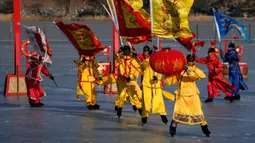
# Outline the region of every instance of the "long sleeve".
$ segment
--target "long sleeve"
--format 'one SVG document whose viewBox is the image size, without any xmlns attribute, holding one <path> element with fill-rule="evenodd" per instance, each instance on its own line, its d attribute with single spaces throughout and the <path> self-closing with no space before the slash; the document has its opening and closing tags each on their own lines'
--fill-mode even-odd
<svg viewBox="0 0 255 143">
<path fill-rule="evenodd" d="M 224 56 L 224 62 L 229 62 L 229 63 L 233 61 L 239 61 L 239 57 L 237 52 L 234 50 L 230 51 Z"/>
<path fill-rule="evenodd" d="M 189 80 L 194 81 L 198 79 L 199 77 L 198 76 L 194 71 L 190 71 L 189 74 L 186 72 L 183 74 L 182 80 L 185 81 Z"/>
<path fill-rule="evenodd" d="M 156 76 L 158 80 L 161 80 L 162 78 L 162 74 L 158 73 L 156 73 Z"/>
<path fill-rule="evenodd" d="M 165 83 L 169 86 L 173 85 L 178 84 L 178 82 L 180 78 L 180 74 L 176 75 L 170 76 L 166 76 L 165 79 Z"/>
<path fill-rule="evenodd" d="M 217 68 L 216 66 L 215 70 L 217 74 L 221 73 L 223 69 L 223 65 L 219 59 L 217 62 Z"/>
<path fill-rule="evenodd" d="M 95 76 L 99 76 L 100 74 L 98 68 L 99 67 L 97 62 L 94 60 L 92 64 L 92 68 Z"/>
<path fill-rule="evenodd" d="M 188 81 L 189 80 L 194 81 L 206 78 L 206 76 L 203 71 L 196 67 L 192 67 L 191 71 L 189 66 L 189 70 L 188 68 L 189 72 L 190 70 L 189 75 L 186 71 L 183 75 L 183 73 L 182 71 L 183 77 L 182 81 L 183 80 L 184 81 Z"/>
<path fill-rule="evenodd" d="M 141 72 L 140 66 L 136 60 L 132 59 L 131 62 L 131 64 L 130 75 L 129 75 L 131 79 L 136 79 L 140 76 L 139 75 Z"/>
<path fill-rule="evenodd" d="M 207 64 L 207 58 L 206 57 L 200 58 L 196 57 L 195 60 L 197 63 L 202 64 Z"/>
<path fill-rule="evenodd" d="M 41 70 L 43 74 L 49 78 L 51 75 L 51 74 L 45 66 L 46 65 L 42 65 L 42 66 Z"/>
<path fill-rule="evenodd" d="M 140 66 L 140 69 L 142 72 L 147 69 L 150 65 L 149 64 L 149 60 L 147 59 L 145 59 Z"/>
</svg>

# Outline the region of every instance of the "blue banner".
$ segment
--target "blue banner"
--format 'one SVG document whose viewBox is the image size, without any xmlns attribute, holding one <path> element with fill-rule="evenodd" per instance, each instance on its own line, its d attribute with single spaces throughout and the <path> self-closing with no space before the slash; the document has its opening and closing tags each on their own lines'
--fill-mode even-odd
<svg viewBox="0 0 255 143">
<path fill-rule="evenodd" d="M 214 18 L 216 19 L 215 21 L 217 25 L 219 32 L 220 35 L 218 35 L 222 38 L 232 29 L 237 29 L 242 38 L 246 40 L 248 42 L 252 41 L 251 40 L 251 38 L 250 38 L 246 29 L 244 25 L 227 15 L 219 13 L 214 11 Z"/>
</svg>

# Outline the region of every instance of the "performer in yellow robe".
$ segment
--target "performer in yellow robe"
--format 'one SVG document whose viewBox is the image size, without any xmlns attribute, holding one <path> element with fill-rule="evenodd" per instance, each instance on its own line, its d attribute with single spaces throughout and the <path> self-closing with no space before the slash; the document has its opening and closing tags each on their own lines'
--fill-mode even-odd
<svg viewBox="0 0 255 143">
<path fill-rule="evenodd" d="M 118 118 L 122 115 L 122 109 L 127 99 L 128 100 L 129 100 L 132 106 L 134 111 L 138 110 L 138 111 L 141 116 L 142 112 L 142 101 L 141 103 L 142 97 L 142 93 L 137 81 L 140 71 L 140 66 L 136 60 L 131 57 L 131 48 L 128 46 L 124 46 L 122 49 L 123 55 L 122 59 L 121 57 L 117 58 L 117 63 L 116 65 L 118 69 L 117 86 L 118 92 L 118 96 L 115 103 L 115 109 L 117 113 Z"/>
<path fill-rule="evenodd" d="M 149 57 L 151 53 L 150 47 L 146 46 L 143 49 L 143 55 L 145 59 L 142 63 L 141 65 L 141 69 L 143 72 L 142 88 L 143 94 L 143 106 L 142 119 L 142 123 L 145 124 L 147 123 L 147 119 L 151 110 L 153 114 L 157 113 L 160 114 L 161 118 L 163 123 L 167 124 L 168 120 L 167 121 L 165 105 L 163 98 L 161 83 L 162 74 L 161 74 L 154 72 L 150 66 L 149 61 Z"/>
<path fill-rule="evenodd" d="M 206 76 L 203 72 L 203 71 L 196 67 L 194 63 L 195 59 L 194 55 L 189 54 L 186 58 L 188 63 L 184 70 L 179 77 L 173 77 L 169 79 L 166 79 L 166 83 L 169 84 L 167 85 L 177 83 L 178 80 L 179 82 L 179 87 L 175 92 L 176 96 L 176 100 L 173 113 L 172 120 L 170 127 L 170 133 L 173 137 L 176 133 L 177 123 L 181 123 L 191 125 L 200 124 L 203 132 L 208 138 L 210 134 L 210 132 L 208 129 L 207 123 L 202 109 L 202 104 L 199 95 L 200 93 L 196 85 L 195 81 L 198 80 L 206 78 Z"/>
<path fill-rule="evenodd" d="M 80 95 L 83 95 L 86 101 L 86 105 L 89 110 L 94 109 L 98 109 L 101 107 L 97 104 L 96 93 L 95 82 L 98 80 L 102 80 L 102 77 L 100 76 L 98 71 L 97 68 L 98 67 L 96 62 L 91 57 L 87 56 L 81 56 L 81 59 L 79 60 L 74 60 L 74 61 L 77 65 L 78 71 L 78 75 L 77 94 L 77 99 L 80 100 Z"/>
</svg>

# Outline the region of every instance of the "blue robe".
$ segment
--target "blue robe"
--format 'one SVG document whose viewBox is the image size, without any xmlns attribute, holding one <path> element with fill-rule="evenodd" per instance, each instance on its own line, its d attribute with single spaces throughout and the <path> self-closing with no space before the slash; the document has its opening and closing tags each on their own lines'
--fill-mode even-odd
<svg viewBox="0 0 255 143">
<path fill-rule="evenodd" d="M 244 81 L 243 82 L 243 77 L 240 70 L 239 61 L 239 57 L 237 51 L 233 48 L 231 49 L 225 54 L 224 58 L 224 62 L 228 62 L 229 66 L 229 82 L 236 87 L 236 89 L 233 94 L 236 95 L 240 95 L 239 90 L 240 89 L 245 90 L 249 89 L 248 88 Z"/>
</svg>

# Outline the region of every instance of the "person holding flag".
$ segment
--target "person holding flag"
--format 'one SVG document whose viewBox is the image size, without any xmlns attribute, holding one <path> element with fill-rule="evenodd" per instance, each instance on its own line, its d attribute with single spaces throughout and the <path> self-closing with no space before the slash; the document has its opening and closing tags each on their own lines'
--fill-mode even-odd
<svg viewBox="0 0 255 143">
<path fill-rule="evenodd" d="M 46 37 L 44 33 L 40 28 L 35 26 L 29 27 L 22 25 L 23 30 L 24 29 L 29 40 L 23 43 L 21 47 L 21 51 L 24 56 L 29 59 L 29 62 L 28 67 L 26 70 L 25 76 L 25 80 L 27 88 L 27 91 L 29 99 L 29 103 L 31 107 L 41 107 L 45 105 L 41 102 L 41 97 L 46 95 L 46 94 L 39 83 L 43 80 L 40 74 L 41 72 L 47 77 L 54 81 L 55 84 L 54 78 L 50 72 L 48 71 L 47 66 L 48 65 L 52 64 L 52 62 L 50 58 L 52 56 L 52 52 L 50 48 Z M 24 47 L 29 44 L 31 40 L 31 44 L 34 51 L 32 52 L 29 51 L 27 52 L 24 51 Z"/>
<path fill-rule="evenodd" d="M 77 94 L 77 99 L 80 100 L 80 95 L 83 95 L 86 101 L 86 105 L 89 110 L 98 109 L 100 109 L 100 105 L 97 104 L 96 95 L 96 91 L 95 82 L 98 80 L 102 80 L 102 76 L 100 76 L 100 75 L 97 68 L 98 67 L 97 64 L 93 58 L 93 57 L 82 55 L 80 59 L 81 60 L 75 60 L 73 61 L 77 64 L 78 74 L 78 78 L 77 91 L 76 96 Z"/>
<path fill-rule="evenodd" d="M 213 9 L 214 18 L 216 26 L 217 33 L 219 41 L 220 41 L 220 39 L 225 37 L 225 35 L 227 35 L 230 30 L 235 29 L 238 31 L 242 38 L 249 42 L 251 41 L 251 39 L 248 34 L 247 30 L 244 25 L 231 17 L 227 15 L 220 13 L 217 12 Z"/>
<path fill-rule="evenodd" d="M 162 122 L 166 124 L 167 124 L 168 120 L 166 116 L 166 114 L 165 103 L 164 103 L 162 90 L 161 83 L 162 74 L 157 73 L 152 70 L 149 63 L 149 59 L 152 52 L 148 46 L 145 46 L 143 49 L 143 54 L 144 60 L 141 65 L 141 69 L 143 73 L 142 85 L 143 105 L 142 119 L 142 123 L 145 124 L 147 123 L 147 119 L 151 110 L 152 110 L 152 113 L 156 113 L 160 114 Z"/>
<path fill-rule="evenodd" d="M 206 57 L 200 58 L 196 57 L 195 61 L 200 64 L 206 64 L 209 72 L 208 79 L 208 83 L 207 87 L 208 91 L 208 99 L 205 100 L 205 103 L 212 102 L 214 98 L 214 95 L 220 96 L 220 94 L 219 89 L 223 91 L 226 95 L 227 96 L 223 99 L 230 101 L 231 102 L 233 102 L 232 91 L 236 90 L 235 89 L 235 87 L 230 85 L 227 81 L 223 78 L 222 71 L 223 66 L 221 62 L 217 56 L 215 50 L 215 48 L 209 48 L 208 51 L 208 56 Z"/>
<path fill-rule="evenodd" d="M 131 47 L 127 45 L 120 49 L 122 49 L 121 53 L 123 53 L 123 56 L 117 58 L 117 62 L 116 66 L 118 70 L 117 82 L 118 96 L 115 103 L 115 110 L 117 113 L 117 117 L 118 115 L 119 119 L 122 114 L 122 108 L 123 108 L 126 101 L 128 99 L 132 105 L 134 111 L 138 110 L 139 114 L 142 115 L 142 93 L 140 88 L 137 82 L 137 80 L 139 76 L 140 70 L 140 66 L 136 60 L 131 56 L 132 52 L 131 51 Z"/>
<path fill-rule="evenodd" d="M 70 41 L 81 57 L 79 60 L 77 60 L 73 61 L 77 64 L 78 72 L 79 77 L 78 75 L 77 95 L 76 95 L 78 100 L 80 99 L 80 95 L 84 96 L 86 100 L 86 105 L 89 110 L 95 109 L 99 109 L 101 107 L 97 104 L 96 97 L 96 93 L 95 84 L 103 85 L 107 84 L 111 84 L 115 82 L 115 79 L 112 74 L 102 75 L 100 74 L 98 70 L 98 66 L 95 59 L 96 54 L 97 54 L 107 49 L 109 49 L 109 46 L 103 46 L 101 42 L 99 41 L 94 33 L 91 28 L 86 25 L 75 23 L 65 24 L 61 21 L 57 21 L 59 22 L 54 22 L 54 23 L 65 35 Z"/>
<path fill-rule="evenodd" d="M 235 46 L 233 43 L 229 45 L 230 49 L 226 55 L 224 57 L 223 50 L 220 50 L 221 57 L 223 60 L 224 61 L 229 63 L 229 74 L 230 82 L 236 87 L 233 93 L 234 95 L 233 99 L 240 99 L 239 88 L 239 83 L 241 83 L 241 89 L 245 90 L 248 89 L 247 85 L 243 82 L 241 72 L 240 74 L 240 69 L 238 61 L 239 61 L 238 55 L 236 51 L 233 50 L 235 50 Z M 238 31 L 242 38 L 249 42 L 251 41 L 250 35 L 249 37 L 247 30 L 244 25 L 231 17 L 227 15 L 220 13 L 217 12 L 213 9 L 214 18 L 217 29 L 217 33 L 219 41 L 222 38 L 226 35 L 227 35 L 230 30 L 235 29 Z"/>
<path fill-rule="evenodd" d="M 41 98 L 42 96 L 46 96 L 46 94 L 42 88 L 40 84 L 41 80 L 42 82 L 42 78 L 40 75 L 41 72 L 47 77 L 51 79 L 52 80 L 54 80 L 54 78 L 50 72 L 48 70 L 43 62 L 44 59 L 45 58 L 39 55 L 23 54 L 30 59 L 30 61 L 27 69 L 25 75 L 25 80 L 27 88 L 27 91 L 29 99 L 29 103 L 31 107 L 41 107 L 45 104 L 41 103 Z M 24 53 L 23 50 L 22 52 Z"/>
<path fill-rule="evenodd" d="M 239 89 L 246 90 L 248 89 L 248 87 L 244 81 L 243 82 L 243 77 L 240 70 L 239 61 L 239 56 L 236 50 L 236 47 L 234 43 L 230 43 L 228 46 L 229 48 L 227 53 L 223 56 L 224 62 L 228 62 L 229 66 L 229 80 L 232 85 L 236 87 L 236 88 L 233 92 L 234 96 L 233 97 L 234 100 L 240 100 L 241 96 L 240 95 Z"/>
</svg>

